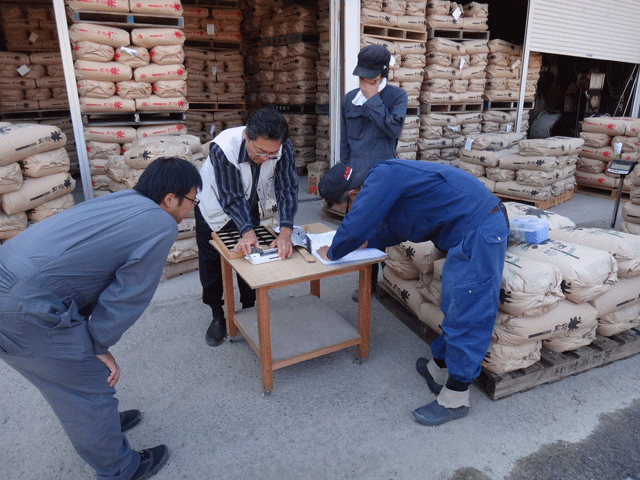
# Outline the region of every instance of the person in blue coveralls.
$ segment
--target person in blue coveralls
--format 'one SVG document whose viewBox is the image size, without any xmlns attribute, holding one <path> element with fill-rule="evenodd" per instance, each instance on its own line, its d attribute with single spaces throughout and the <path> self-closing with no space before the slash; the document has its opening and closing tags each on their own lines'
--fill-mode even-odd
<svg viewBox="0 0 640 480">
<path fill-rule="evenodd" d="M 349 92 L 342 98 L 341 124 L 340 161 L 353 167 L 363 168 L 372 166 L 382 161 L 395 158 L 398 141 L 404 126 L 407 110 L 408 97 L 404 89 L 388 84 L 389 67 L 395 60 L 385 46 L 379 45 L 370 45 L 361 49 L 358 55 L 358 63 L 352 74 L 359 77 L 359 88 Z M 378 274 L 378 264 L 372 267 L 372 291 L 375 291 Z M 357 291 L 352 296 L 353 301 L 357 301 Z"/>
<path fill-rule="evenodd" d="M 178 235 L 178 225 L 194 207 L 196 194 L 203 184 L 197 169 L 184 159 L 160 157 L 147 167 L 134 188 L 107 195 L 82 203 L 35 224 L 0 246 L 0 358 L 20 373 L 39 390 L 53 409 L 77 453 L 96 471 L 98 480 L 121 480 L 146 479 L 158 472 L 167 461 L 168 448 L 161 445 L 138 452 L 133 450 L 123 432 L 135 426 L 141 419 L 141 411 L 133 410 L 119 413 L 114 388 L 120 377 L 120 369 L 109 349 L 141 315 L 149 304 L 159 283 L 168 254 Z"/>
<path fill-rule="evenodd" d="M 336 260 L 361 247 L 384 249 L 407 240 L 416 243 L 430 241 L 447 254 L 442 274 L 442 292 L 440 308 L 444 314 L 442 334 L 431 343 L 431 360 L 419 358 L 416 365 L 418 372 L 426 379 L 428 387 L 436 396 L 435 400 L 413 412 L 413 418 L 420 423 L 433 426 L 466 416 L 470 410 L 469 386 L 480 373 L 482 361 L 489 346 L 496 317 L 509 228 L 505 211 L 499 199 L 490 193 L 485 186 L 471 175 L 455 167 L 429 162 L 392 159 L 380 163 L 370 169 L 337 164 L 324 174 L 318 186 L 319 194 L 329 203 L 343 206 L 348 211 L 331 244 L 317 251 L 328 260 Z"/>
</svg>

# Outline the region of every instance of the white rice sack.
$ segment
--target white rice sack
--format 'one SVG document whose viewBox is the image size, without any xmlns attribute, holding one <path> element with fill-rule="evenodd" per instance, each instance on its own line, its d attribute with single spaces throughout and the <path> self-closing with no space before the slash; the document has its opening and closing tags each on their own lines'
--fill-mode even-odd
<svg viewBox="0 0 640 480">
<path fill-rule="evenodd" d="M 566 227 L 576 227 L 575 223 L 568 218 L 550 211 L 537 208 L 533 206 L 516 202 L 505 202 L 504 204 L 507 210 L 508 216 L 510 220 L 517 218 L 540 218 L 546 220 L 549 224 L 549 230 Z"/>
<path fill-rule="evenodd" d="M 129 0 L 67 0 L 66 3 L 69 8 L 76 10 L 100 11 L 111 12 L 129 12 Z"/>
<path fill-rule="evenodd" d="M 137 127 L 137 133 L 138 139 L 145 138 L 150 136 L 161 135 L 179 135 L 187 133 L 187 129 L 184 124 L 180 123 L 176 123 L 172 124 L 167 124 L 147 126 Z"/>
<path fill-rule="evenodd" d="M 608 314 L 632 304 L 640 302 L 640 277 L 634 277 L 632 278 L 621 278 L 609 291 L 593 300 L 589 303 L 597 310 L 600 317 Z"/>
<path fill-rule="evenodd" d="M 596 329 L 598 325 L 597 318 L 592 321 L 588 321 L 583 318 L 581 323 L 576 326 L 566 331 L 559 335 L 543 341 L 542 346 L 550 350 L 559 353 L 577 349 L 591 344 L 596 338 Z"/>
<path fill-rule="evenodd" d="M 185 53 L 183 47 L 180 45 L 160 45 L 152 48 L 150 52 L 150 57 L 152 62 L 158 64 L 183 64 L 185 59 Z"/>
<path fill-rule="evenodd" d="M 563 278 L 562 289 L 567 299 L 577 303 L 587 302 L 594 299 L 610 290 L 613 285 L 617 280 L 617 264 L 614 257 L 609 252 L 557 240 L 549 239 L 540 244 L 518 243 L 508 246 L 508 251 L 518 255 L 539 261 L 552 263 L 560 269 Z"/>
<path fill-rule="evenodd" d="M 134 100 L 148 98 L 152 93 L 152 84 L 144 82 L 139 82 L 132 80 L 126 80 L 128 81 L 117 82 L 116 87 L 117 95 L 122 98 Z"/>
<path fill-rule="evenodd" d="M 117 82 L 131 79 L 133 74 L 131 67 L 117 62 L 97 62 L 82 60 L 75 60 L 74 65 L 75 74 L 77 80 L 93 80 L 100 81 Z"/>
<path fill-rule="evenodd" d="M 413 264 L 411 260 L 407 258 L 404 252 L 398 245 L 390 247 L 387 247 L 386 252 L 388 256 L 385 262 L 385 268 L 390 268 L 399 277 L 406 280 L 410 280 L 419 278 L 419 269 Z"/>
<path fill-rule="evenodd" d="M 400 302 L 417 316 L 422 302 L 422 296 L 417 289 L 417 285 L 420 281 L 417 279 L 409 280 L 405 280 L 397 276 L 389 269 L 385 268 L 383 271 L 383 279 L 385 285 L 397 298 Z"/>
<path fill-rule="evenodd" d="M 181 29 L 175 28 L 136 28 L 131 31 L 131 42 L 135 45 L 150 48 L 161 45 L 184 45 L 185 39 L 186 38 L 184 33 Z"/>
<path fill-rule="evenodd" d="M 519 144 L 519 153 L 522 155 L 547 156 L 553 156 L 568 155 L 580 153 L 584 144 L 584 140 L 579 138 L 556 136 L 544 139 L 529 139 L 521 140 Z"/>
<path fill-rule="evenodd" d="M 503 345 L 498 343 L 492 342 L 489 346 L 488 350 L 482 362 L 483 367 L 497 374 L 504 373 L 526 368 L 539 361 L 541 357 L 541 350 L 542 342 L 533 340 L 515 346 Z"/>
<path fill-rule="evenodd" d="M 120 183 L 124 183 L 129 168 L 124 162 L 124 155 L 113 155 L 108 157 L 106 161 L 105 167 L 103 172 L 107 177 L 116 182 Z"/>
<path fill-rule="evenodd" d="M 0 128 L 0 166 L 5 166 L 25 158 L 31 155 L 63 147 L 66 143 L 66 136 L 59 127 L 24 123 L 18 123 Z"/>
<path fill-rule="evenodd" d="M 92 158 L 88 159 L 89 169 L 90 175 L 94 176 L 95 175 L 105 175 L 106 167 L 108 160 L 107 158 Z"/>
<path fill-rule="evenodd" d="M 550 238 L 607 251 L 615 257 L 618 267 L 618 278 L 634 277 L 640 275 L 640 238 L 636 235 L 620 232 L 609 229 L 578 227 L 568 227 L 560 229 L 556 229 L 549 232 Z"/>
<path fill-rule="evenodd" d="M 121 147 L 119 143 L 113 142 L 106 143 L 100 142 L 95 142 L 91 141 L 86 143 L 87 155 L 89 159 L 101 158 L 105 159 L 112 155 L 116 155 L 120 153 Z"/>
<path fill-rule="evenodd" d="M 567 300 L 563 300 L 553 309 L 544 314 L 536 316 L 522 317 L 515 316 L 499 311 L 496 320 L 492 337 L 492 341 L 503 345 L 519 345 L 532 341 L 542 341 L 562 336 L 566 333 L 577 329 L 592 328 L 597 324 L 597 311 L 587 303 L 576 304 Z"/>
<path fill-rule="evenodd" d="M 500 310 L 515 316 L 536 316 L 541 315 L 556 307 L 565 297 L 562 291 L 562 275 L 560 269 L 552 264 L 530 259 L 507 251 L 501 284 Z"/>
<path fill-rule="evenodd" d="M 74 60 L 84 60 L 91 61 L 108 62 L 113 60 L 115 51 L 114 52 L 114 47 L 100 43 L 89 41 L 80 41 L 72 46 L 72 55 Z"/>
<path fill-rule="evenodd" d="M 23 180 L 23 177 L 19 163 L 13 163 L 5 166 L 0 166 L 0 195 L 10 192 L 18 190 L 22 184 Z"/>
<path fill-rule="evenodd" d="M 145 145 L 134 147 L 124 153 L 124 163 L 133 169 L 145 169 L 156 159 L 162 157 L 174 157 L 186 160 L 191 162 L 192 157 L 191 152 L 188 146 L 179 144 L 170 144 L 159 142 L 161 143 L 150 143 Z"/>
<path fill-rule="evenodd" d="M 107 81 L 85 80 L 79 80 L 77 83 L 77 87 L 80 98 L 95 98 L 106 99 L 116 95 L 116 86 L 114 82 Z"/>
<path fill-rule="evenodd" d="M 156 0 L 130 0 L 129 5 L 130 11 L 134 13 L 146 13 L 156 15 L 179 16 L 183 16 L 183 8 L 180 1 L 166 1 L 164 2 Z"/>
<path fill-rule="evenodd" d="M 135 100 L 131 99 L 125 99 L 117 95 L 107 98 L 79 98 L 81 111 L 85 113 L 100 112 L 119 112 L 123 113 L 128 112 L 135 112 L 136 107 L 135 104 Z"/>
<path fill-rule="evenodd" d="M 28 210 L 73 191 L 75 185 L 75 181 L 68 172 L 65 173 L 59 173 L 35 179 L 25 178 L 20 190 L 4 194 L 2 197 L 2 209 L 6 214 L 11 215 Z"/>
<path fill-rule="evenodd" d="M 31 178 L 37 178 L 57 173 L 69 172 L 70 166 L 70 159 L 66 148 L 62 147 L 57 149 L 32 155 L 20 161 L 19 162 L 23 176 Z"/>
<path fill-rule="evenodd" d="M 190 105 L 184 97 L 175 97 L 165 98 L 155 95 L 151 95 L 147 98 L 136 99 L 136 110 L 141 111 L 187 111 Z"/>
<path fill-rule="evenodd" d="M 44 203 L 26 212 L 29 220 L 35 222 L 41 221 L 55 214 L 72 207 L 75 205 L 73 194 L 69 193 L 62 196 Z"/>
<path fill-rule="evenodd" d="M 602 316 L 598 319 L 597 333 L 607 337 L 621 333 L 632 328 L 637 328 L 640 324 L 640 302 L 638 302 L 619 309 L 609 314 Z"/>
<path fill-rule="evenodd" d="M 12 215 L 8 215 L 0 211 L 0 240 L 5 240 L 15 236 L 27 228 L 28 220 L 27 216 L 25 212 L 19 212 Z"/>
<path fill-rule="evenodd" d="M 188 147 L 193 154 L 197 154 L 201 153 L 202 145 L 199 138 L 193 135 L 188 135 L 156 135 L 135 140 L 132 145 L 132 147 L 137 147 L 152 144 L 163 143 L 171 145 L 184 145 Z"/>
<path fill-rule="evenodd" d="M 154 83 L 161 80 L 182 80 L 186 81 L 187 77 L 187 71 L 182 64 L 161 65 L 155 64 L 150 64 L 144 67 L 136 68 L 133 74 L 134 80 L 141 82 Z"/>
<path fill-rule="evenodd" d="M 146 66 L 149 64 L 151 59 L 149 50 L 143 47 L 130 45 L 117 48 L 114 54 L 114 60 L 125 65 L 135 68 Z"/>
</svg>

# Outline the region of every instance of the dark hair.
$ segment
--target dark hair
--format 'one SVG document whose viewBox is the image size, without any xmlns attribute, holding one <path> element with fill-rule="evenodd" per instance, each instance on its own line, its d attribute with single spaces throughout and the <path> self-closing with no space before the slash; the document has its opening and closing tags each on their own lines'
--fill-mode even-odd
<svg viewBox="0 0 640 480">
<path fill-rule="evenodd" d="M 287 122 L 280 112 L 271 107 L 264 107 L 252 112 L 246 123 L 246 133 L 249 140 L 255 140 L 260 137 L 271 140 L 277 140 L 283 142 L 288 138 L 289 131 Z"/>
<path fill-rule="evenodd" d="M 189 193 L 194 186 L 199 190 L 202 188 L 202 180 L 198 171 L 194 165 L 183 159 L 172 157 L 162 157 L 153 161 L 144 171 L 141 175 L 134 189 L 159 205 L 167 194 L 172 193 L 179 197 L 181 202 L 185 195 Z"/>
<path fill-rule="evenodd" d="M 348 189 L 341 194 L 339 198 L 333 201 L 331 201 L 325 200 L 328 208 L 331 208 L 334 204 L 338 204 L 338 205 L 347 203 L 350 197 L 349 196 L 350 190 Z"/>
<path fill-rule="evenodd" d="M 387 66 L 385 66 L 381 72 L 381 78 L 387 78 L 388 80 L 389 71 L 389 67 Z"/>
</svg>

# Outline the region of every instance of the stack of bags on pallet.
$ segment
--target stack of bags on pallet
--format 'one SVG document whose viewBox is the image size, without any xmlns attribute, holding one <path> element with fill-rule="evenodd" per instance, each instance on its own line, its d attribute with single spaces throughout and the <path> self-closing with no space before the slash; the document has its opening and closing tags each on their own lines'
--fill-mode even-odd
<svg viewBox="0 0 640 480">
<path fill-rule="evenodd" d="M 330 151 L 330 116 L 322 114 L 317 115 L 316 134 L 316 144 L 315 153 L 316 161 L 307 164 L 308 178 L 308 193 L 314 195 L 318 195 L 317 185 L 324 173 L 329 169 Z"/>
<path fill-rule="evenodd" d="M 289 130 L 289 139 L 292 144 L 295 157 L 296 167 L 301 170 L 306 170 L 307 165 L 316 161 L 316 147 L 317 143 L 316 130 L 318 119 L 316 114 L 297 114 L 282 114 L 287 122 Z"/>
<path fill-rule="evenodd" d="M 436 37 L 427 42 L 426 65 L 424 72 L 424 81 L 421 87 L 420 102 L 424 104 L 449 104 L 453 103 L 472 104 L 482 104 L 486 81 L 487 56 L 489 51 L 487 40 L 466 40 L 462 41 Z"/>
<path fill-rule="evenodd" d="M 327 0 L 320 0 L 318 3 L 318 30 L 319 36 L 318 53 L 318 57 L 316 61 L 316 69 L 318 82 L 316 96 L 316 104 L 325 105 L 329 105 L 329 95 L 330 91 L 329 87 L 330 77 L 330 28 L 331 24 L 330 9 L 330 2 Z"/>
<path fill-rule="evenodd" d="M 191 102 L 212 102 L 243 103 L 245 94 L 244 67 L 243 58 L 239 50 L 214 51 L 187 47 L 185 51 L 185 65 L 187 69 L 187 86 L 189 93 L 188 97 Z"/>
<path fill-rule="evenodd" d="M 481 133 L 512 132 L 516 131 L 517 110 L 513 109 L 509 110 L 492 109 L 486 109 L 482 112 Z M 529 110 L 524 110 L 522 116 L 521 131 L 525 132 L 528 131 L 529 125 Z"/>
<path fill-rule="evenodd" d="M 79 174 L 79 169 L 77 149 L 75 142 L 75 139 L 73 127 L 70 117 L 64 116 L 66 117 L 48 119 L 39 121 L 38 123 L 51 126 L 58 127 L 67 139 L 66 148 L 70 161 L 70 167 L 69 172 L 73 175 Z"/>
<path fill-rule="evenodd" d="M 292 5 L 273 9 L 274 13 L 269 17 L 262 18 L 260 33 L 260 37 L 263 39 L 283 36 L 291 34 L 317 34 L 317 20 L 315 12 L 299 5 Z"/>
<path fill-rule="evenodd" d="M 639 235 L 640 235 L 640 164 L 637 164 L 631 174 L 627 177 L 630 183 L 630 197 L 629 201 L 624 203 L 622 210 L 622 216 L 623 220 L 621 224 L 621 231 Z"/>
<path fill-rule="evenodd" d="M 241 41 L 241 31 L 242 13 L 239 9 L 219 8 L 208 9 L 208 8 L 197 5 L 184 7 L 184 16 L 185 24 L 184 32 L 188 40 L 211 40 L 219 42 L 231 42 L 233 43 Z"/>
<path fill-rule="evenodd" d="M 44 52 L 28 54 L 13 52 L 0 52 L 0 107 L 3 112 L 31 110 L 53 110 L 68 109 L 69 106 L 60 52 Z"/>
<path fill-rule="evenodd" d="M 367 26 L 396 28 L 402 30 L 420 32 L 426 32 L 426 23 L 425 19 L 426 9 L 425 1 L 414 1 L 392 0 L 388 1 L 374 0 L 363 0 L 361 3 L 361 24 Z"/>
<path fill-rule="evenodd" d="M 618 117 L 590 117 L 583 120 L 580 136 L 585 142 L 578 159 L 576 176 L 577 184 L 609 189 L 620 188 L 620 176 L 609 174 L 606 171 L 611 161 L 617 159 L 636 161 L 640 158 L 640 120 L 636 118 Z M 622 185 L 623 191 L 630 191 L 630 178 Z M 615 144 L 619 144 L 620 153 L 616 153 Z"/>
<path fill-rule="evenodd" d="M 66 137 L 59 128 L 47 125 L 27 124 L 13 124 L 6 122 L 0 122 L 0 208 L 0 240 L 6 240 L 26 229 L 28 221 L 37 222 L 74 205 L 72 193 L 75 182 L 69 173 L 70 161 L 65 147 Z"/>
<path fill-rule="evenodd" d="M 201 143 L 205 143 L 214 138 L 224 127 L 222 121 L 215 121 L 214 116 L 214 112 L 198 111 L 189 110 L 186 114 L 186 126 L 189 133 L 200 138 Z"/>
<path fill-rule="evenodd" d="M 485 99 L 494 102 L 511 102 L 518 101 L 520 88 L 523 57 L 522 47 L 501 39 L 493 39 L 488 42 L 489 49 L 488 64 L 486 71 L 487 80 L 485 94 Z M 535 52 L 530 52 L 527 71 L 527 77 L 525 87 L 525 95 L 523 102 L 533 102 L 542 65 L 542 54 Z"/>
<path fill-rule="evenodd" d="M 399 138 L 396 150 L 396 158 L 411 160 L 417 160 L 418 144 L 420 137 L 420 117 L 417 115 L 406 115 L 403 129 Z"/>
<path fill-rule="evenodd" d="M 260 31 L 264 20 L 267 23 L 274 13 L 283 7 L 284 3 L 283 0 L 247 0 L 239 3 L 239 7 L 243 10 L 243 19 L 241 27 L 244 36 L 248 38 L 256 37 Z"/>
<path fill-rule="evenodd" d="M 97 24 L 77 23 L 69 28 L 81 109 L 85 113 L 124 112 L 182 112 L 188 110 L 186 95 L 186 85 L 187 71 L 183 64 L 184 58 L 183 46 L 185 38 L 183 32 L 177 28 L 135 28 L 130 33 L 121 29 Z"/>
<path fill-rule="evenodd" d="M 1 12 L 2 20 L 2 29 L 5 34 L 5 41 L 7 50 L 14 51 L 51 50 L 60 51 L 53 7 L 39 7 L 4 4 Z"/>
<path fill-rule="evenodd" d="M 481 131 L 482 112 L 448 113 L 430 112 L 432 113 L 424 113 L 419 116 L 420 121 L 417 159 L 459 166 L 460 161 L 459 156 L 460 149 L 465 146 L 467 136 L 476 134 Z"/>
<path fill-rule="evenodd" d="M 441 29 L 456 29 L 482 31 L 488 30 L 488 4 L 473 2 L 462 5 L 454 1 L 440 0 L 429 0 L 427 4 L 427 13 L 426 20 L 428 28 Z"/>
<path fill-rule="evenodd" d="M 482 134 L 471 139 L 470 145 L 460 150 L 461 167 L 478 178 L 492 192 L 499 195 L 537 201 L 547 200 L 573 190 L 575 183 L 575 167 L 583 140 L 569 137 L 553 137 L 546 139 L 524 139 L 525 133 L 498 133 L 496 134 Z"/>
</svg>

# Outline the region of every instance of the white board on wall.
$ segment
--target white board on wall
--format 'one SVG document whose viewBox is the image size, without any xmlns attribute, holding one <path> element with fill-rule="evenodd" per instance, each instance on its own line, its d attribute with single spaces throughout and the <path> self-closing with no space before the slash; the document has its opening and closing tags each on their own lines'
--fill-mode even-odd
<svg viewBox="0 0 640 480">
<path fill-rule="evenodd" d="M 527 46 L 529 50 L 563 55 L 640 64 L 640 0 L 530 0 L 529 6 Z"/>
</svg>

